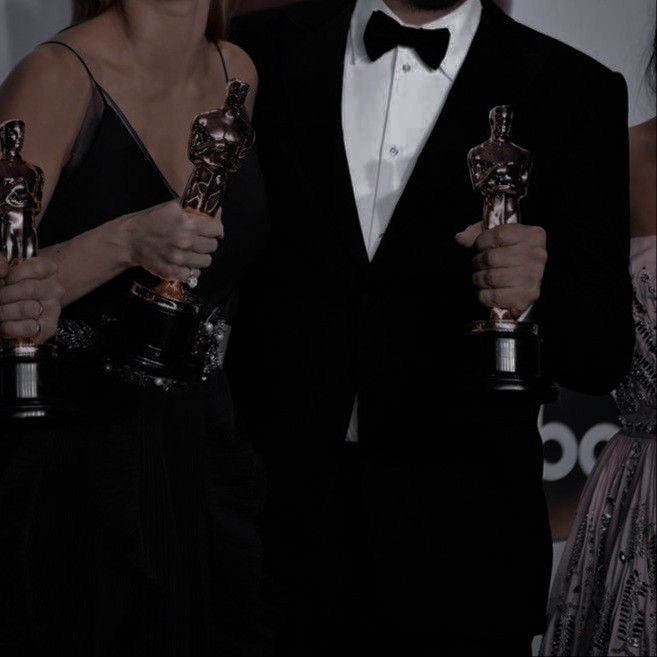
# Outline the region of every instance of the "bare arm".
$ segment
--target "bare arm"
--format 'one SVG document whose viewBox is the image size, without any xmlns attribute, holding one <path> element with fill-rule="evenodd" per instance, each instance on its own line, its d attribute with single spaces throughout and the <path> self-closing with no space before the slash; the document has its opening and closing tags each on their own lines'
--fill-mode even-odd
<svg viewBox="0 0 657 657">
<path fill-rule="evenodd" d="M 184 281 L 192 271 L 208 267 L 222 229 L 220 222 L 184 213 L 177 202 L 172 201 L 140 212 L 119 217 L 63 243 L 43 249 L 42 255 L 55 261 L 64 290 L 63 306 L 70 304 L 131 267 L 140 266 L 163 278 Z M 0 89 L 0 121 L 14 117 L 23 119 L 27 125 L 24 158 L 44 169 L 45 182 L 43 208 L 47 208 L 63 168 L 68 159 L 91 98 L 92 86 L 85 71 L 69 52 L 58 46 L 42 46 L 22 61 Z M 44 98 L 49 100 L 46 108 L 43 102 Z"/>
<path fill-rule="evenodd" d="M 57 263 L 60 280 L 64 288 L 63 307 L 67 306 L 123 272 L 132 266 L 128 254 L 127 217 L 120 217 L 82 234 L 68 241 L 42 249 L 41 253 Z"/>
<path fill-rule="evenodd" d="M 657 120 L 653 118 L 645 123 L 631 128 L 630 133 L 630 189 L 631 211 L 631 236 L 641 236 L 654 235 L 657 228 L 657 192 L 655 187 L 656 171 L 656 147 L 657 137 L 656 132 Z"/>
<path fill-rule="evenodd" d="M 39 48 L 25 58 L 9 76 L 0 88 L 0 122 L 13 118 L 19 118 L 26 122 L 26 141 L 23 151 L 24 160 L 38 165 L 44 172 L 43 209 L 47 208 L 63 168 L 68 158 L 91 98 L 92 86 L 86 73 L 72 55 L 59 46 L 46 45 Z M 67 305 L 125 270 L 129 265 L 128 251 L 123 219 L 118 219 L 86 233 L 68 242 L 43 249 L 42 255 L 53 259 L 57 264 L 60 281 L 65 289 L 63 304 Z"/>
</svg>

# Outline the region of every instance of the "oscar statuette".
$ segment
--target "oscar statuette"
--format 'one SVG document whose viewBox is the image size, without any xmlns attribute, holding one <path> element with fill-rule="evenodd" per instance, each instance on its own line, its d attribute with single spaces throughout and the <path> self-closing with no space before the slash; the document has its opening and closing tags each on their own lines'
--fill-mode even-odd
<svg viewBox="0 0 657 657">
<path fill-rule="evenodd" d="M 539 327 L 530 321 L 518 321 L 509 309 L 493 308 L 489 319 L 471 322 L 466 328 L 466 365 L 464 369 L 465 387 L 473 391 L 523 393 L 538 401 L 549 401 L 556 397 L 556 388 L 543 377 L 541 361 L 541 341 Z M 468 155 L 468 164 L 473 186 L 483 199 L 483 229 L 488 230 L 501 225 L 521 222 L 520 203 L 527 194 L 532 165 L 531 153 L 509 141 L 514 112 L 510 106 L 497 106 L 490 111 L 491 135 L 489 140 L 471 149 Z"/>
<path fill-rule="evenodd" d="M 25 138 L 25 124 L 19 120 L 11 120 L 0 124 L 0 213 L 1 249 L 11 268 L 19 265 L 22 261 L 36 256 L 38 250 L 36 219 L 41 209 L 43 182 L 43 174 L 40 168 L 24 161 L 21 154 Z M 58 370 L 56 347 L 50 344 L 38 345 L 35 339 L 13 339 L 0 342 L 0 420 L 42 420 L 56 415 L 62 410 L 59 403 Z"/>
<path fill-rule="evenodd" d="M 153 285 L 135 281 L 128 294 L 119 332 L 114 337 L 111 355 L 105 370 L 122 369 L 131 371 L 139 381 L 146 379 L 161 387 L 164 380 L 187 381 L 194 377 L 200 367 L 194 355 L 194 343 L 200 327 L 203 301 L 189 292 L 199 281 L 191 276 L 185 283 L 161 280 Z M 215 217 L 222 205 L 229 178 L 238 171 L 244 158 L 254 143 L 255 134 L 246 116 L 244 105 L 250 85 L 238 80 L 231 80 L 228 84 L 227 97 L 223 108 L 200 114 L 193 120 L 189 145 L 189 158 L 195 167 L 180 201 L 184 211 Z"/>
</svg>

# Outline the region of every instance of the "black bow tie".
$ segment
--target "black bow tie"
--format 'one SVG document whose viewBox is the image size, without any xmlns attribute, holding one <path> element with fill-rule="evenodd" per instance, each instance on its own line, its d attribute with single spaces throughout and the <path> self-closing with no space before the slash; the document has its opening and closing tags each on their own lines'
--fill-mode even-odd
<svg viewBox="0 0 657 657">
<path fill-rule="evenodd" d="M 381 11 L 376 11 L 370 17 L 364 35 L 364 44 L 370 60 L 375 61 L 391 50 L 399 46 L 412 48 L 429 67 L 435 70 L 439 68 L 447 52 L 450 38 L 450 33 L 448 29 L 425 30 L 425 29 L 405 27 Z"/>
</svg>

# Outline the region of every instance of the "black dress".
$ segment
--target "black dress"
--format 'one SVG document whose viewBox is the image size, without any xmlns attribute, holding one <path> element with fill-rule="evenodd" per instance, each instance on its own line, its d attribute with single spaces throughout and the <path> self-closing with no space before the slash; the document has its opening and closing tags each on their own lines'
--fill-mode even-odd
<svg viewBox="0 0 657 657">
<path fill-rule="evenodd" d="M 263 248 L 268 228 L 265 198 L 257 157 L 252 151 L 230 184 L 223 214 L 226 236 L 194 293 L 206 301 L 207 327 L 214 349 L 208 358 L 205 380 L 167 391 L 133 384 L 102 373 L 94 337 L 118 310 L 130 281 L 144 272 L 129 271 L 65 308 L 57 338 L 69 358 L 65 394 L 81 404 L 83 410 L 62 428 L 16 433 L 5 430 L 0 445 L 0 654 L 183 656 L 187 655 L 252 656 L 265 652 L 266 634 L 261 602 L 261 549 L 256 524 L 263 496 L 264 477 L 249 445 L 236 431 L 228 385 L 219 364 L 230 322 L 230 310 L 237 284 Z M 39 229 L 42 246 L 60 243 L 116 217 L 154 206 L 176 196 L 118 107 L 89 73 L 94 87 L 93 99 L 72 154 Z"/>
</svg>

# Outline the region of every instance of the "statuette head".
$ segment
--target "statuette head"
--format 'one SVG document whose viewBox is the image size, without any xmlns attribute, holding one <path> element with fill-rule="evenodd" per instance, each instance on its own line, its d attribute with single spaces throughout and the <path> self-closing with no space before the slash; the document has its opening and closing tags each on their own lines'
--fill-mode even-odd
<svg viewBox="0 0 657 657">
<path fill-rule="evenodd" d="M 23 121 L 19 120 L 9 120 L 0 124 L 0 150 L 3 155 L 15 155 L 19 154 L 23 146 L 25 137 L 25 125 Z"/>
<path fill-rule="evenodd" d="M 240 111 L 243 107 L 247 97 L 250 88 L 249 84 L 240 80 L 234 79 L 229 82 L 229 83 L 225 105 L 225 107 L 229 112 L 236 113 Z"/>
<path fill-rule="evenodd" d="M 502 141 L 509 139 L 513 120 L 513 111 L 511 107 L 506 105 L 493 107 L 489 115 L 492 132 L 492 136 L 497 140 Z"/>
</svg>

